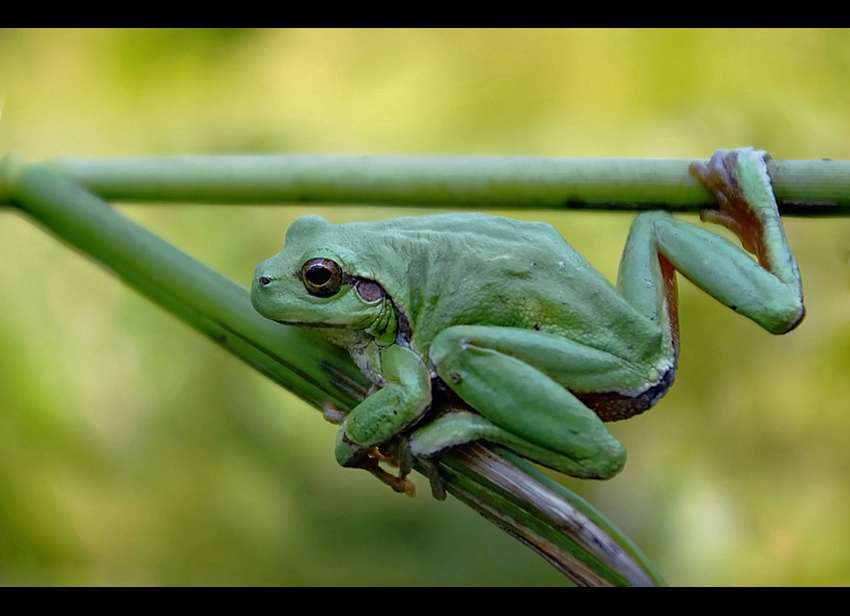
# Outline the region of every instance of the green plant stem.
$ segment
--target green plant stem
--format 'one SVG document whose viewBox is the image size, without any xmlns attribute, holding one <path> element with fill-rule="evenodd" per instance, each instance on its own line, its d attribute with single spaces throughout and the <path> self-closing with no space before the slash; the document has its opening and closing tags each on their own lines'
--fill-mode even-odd
<svg viewBox="0 0 850 616">
<path fill-rule="evenodd" d="M 383 204 L 473 208 L 598 209 L 694 211 L 717 206 L 711 196 L 688 172 L 689 159 L 658 159 L 411 156 L 252 155 L 112 159 L 59 158 L 48 163 L 77 184 L 110 201 L 252 204 L 272 203 Z M 850 214 L 850 161 L 813 161 L 775 160 L 768 164 L 782 214 L 803 216 L 824 215 L 844 216 Z"/>
<path fill-rule="evenodd" d="M 9 203 L 63 241 L 96 260 L 135 289 L 258 370 L 317 407 L 330 400 L 341 410 L 348 411 L 366 394 L 365 380 L 344 351 L 303 330 L 282 326 L 260 317 L 252 308 L 246 290 L 115 211 L 109 204 L 44 166 L 33 165 L 11 155 L 0 161 L 0 201 Z M 587 585 L 656 585 L 664 582 L 630 541 L 581 498 L 548 479 L 522 460 L 511 462 L 476 444 L 448 452 L 434 459 L 446 490 L 511 534 L 532 547 L 575 582 Z"/>
<path fill-rule="evenodd" d="M 0 175 L 0 186 L 19 209 L 63 241 L 93 258 L 128 284 L 267 376 L 314 405 L 329 401 L 344 407 L 357 402 L 366 391 L 366 379 L 350 363 L 346 352 L 304 330 L 282 327 L 262 317 L 253 310 L 246 290 L 229 279 L 189 256 L 151 232 L 121 215 L 101 199 L 41 166 L 28 164 L 13 156 L 6 156 Z M 329 362 L 338 367 L 335 373 L 322 368 Z"/>
</svg>

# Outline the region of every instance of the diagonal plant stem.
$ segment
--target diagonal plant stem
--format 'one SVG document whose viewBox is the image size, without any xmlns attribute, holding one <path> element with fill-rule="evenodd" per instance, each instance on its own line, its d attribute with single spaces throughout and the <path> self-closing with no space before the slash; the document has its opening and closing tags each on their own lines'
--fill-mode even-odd
<svg viewBox="0 0 850 616">
<path fill-rule="evenodd" d="M 51 172 L 10 155 L 6 157 L 0 170 L 0 194 L 5 193 L 17 208 L 68 244 L 93 258 L 124 281 L 257 369 L 310 403 L 319 404 L 330 398 L 333 403 L 347 406 L 361 398 L 366 389 L 365 380 L 356 368 L 346 370 L 347 353 L 296 328 L 282 328 L 255 313 L 244 288 L 192 258 L 146 229 L 122 216 L 102 200 Z M 306 366 L 328 361 L 337 366 L 338 372 L 332 376 L 321 370 L 308 372 L 299 365 L 305 355 L 309 357 Z"/>
<path fill-rule="evenodd" d="M 0 161 L 0 203 L 8 203 L 66 243 L 99 262 L 129 285 L 259 371 L 319 408 L 328 400 L 344 412 L 350 410 L 366 394 L 366 381 L 343 350 L 303 330 L 278 325 L 259 316 L 252 308 L 246 290 L 115 211 L 109 204 L 43 165 L 30 164 L 11 154 Z M 501 456 L 475 444 L 444 453 L 434 460 L 442 483 L 450 493 L 531 547 L 576 583 L 587 585 L 651 586 L 665 583 L 638 548 L 588 503 L 507 451 Z"/>
</svg>

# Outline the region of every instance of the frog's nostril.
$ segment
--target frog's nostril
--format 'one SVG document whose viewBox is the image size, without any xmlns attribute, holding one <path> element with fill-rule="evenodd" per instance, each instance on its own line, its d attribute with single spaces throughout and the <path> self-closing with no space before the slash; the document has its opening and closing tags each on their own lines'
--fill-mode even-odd
<svg viewBox="0 0 850 616">
<path fill-rule="evenodd" d="M 264 287 L 268 286 L 271 282 L 271 278 L 267 276 L 260 276 L 258 279 L 259 284 Z"/>
</svg>

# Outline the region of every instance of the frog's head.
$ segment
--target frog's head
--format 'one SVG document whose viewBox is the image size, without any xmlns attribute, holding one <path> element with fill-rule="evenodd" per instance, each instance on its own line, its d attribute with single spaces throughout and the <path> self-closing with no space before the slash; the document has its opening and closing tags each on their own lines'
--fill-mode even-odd
<svg viewBox="0 0 850 616">
<path fill-rule="evenodd" d="M 383 287 L 356 270 L 355 256 L 341 231 L 341 227 L 316 216 L 305 216 L 294 222 L 287 231 L 284 249 L 277 255 L 259 264 L 255 270 L 251 292 L 252 305 L 262 316 L 285 324 L 318 327 L 332 327 L 367 331 L 378 337 L 394 334 L 396 321 L 392 303 Z"/>
</svg>

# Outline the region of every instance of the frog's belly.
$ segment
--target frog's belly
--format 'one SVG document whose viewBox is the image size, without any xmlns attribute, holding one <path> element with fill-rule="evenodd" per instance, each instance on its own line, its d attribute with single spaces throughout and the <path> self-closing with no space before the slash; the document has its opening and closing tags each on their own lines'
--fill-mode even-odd
<svg viewBox="0 0 850 616">
<path fill-rule="evenodd" d="M 669 390 L 675 378 L 676 370 L 674 366 L 668 370 L 657 383 L 635 396 L 630 396 L 615 392 L 571 392 L 583 403 L 597 414 L 603 421 L 608 422 L 626 419 L 647 410 L 656 404 Z"/>
</svg>

